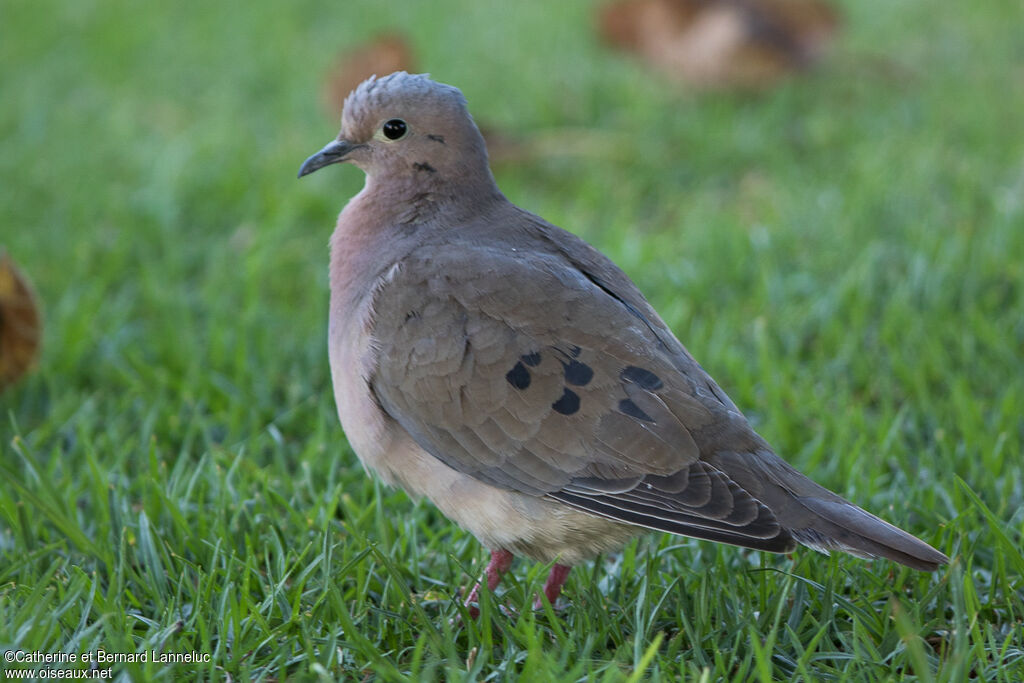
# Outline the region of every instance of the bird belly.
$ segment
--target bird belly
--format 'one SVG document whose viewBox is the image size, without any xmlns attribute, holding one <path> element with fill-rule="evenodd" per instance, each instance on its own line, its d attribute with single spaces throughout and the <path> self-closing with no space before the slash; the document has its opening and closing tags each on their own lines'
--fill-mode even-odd
<svg viewBox="0 0 1024 683">
<path fill-rule="evenodd" d="M 453 469 L 421 448 L 403 431 L 401 436 L 391 439 L 390 448 L 369 465 L 387 483 L 398 486 L 414 497 L 426 497 L 449 519 L 472 534 L 489 550 L 504 549 L 540 562 L 556 561 L 569 565 L 577 564 L 601 552 L 616 550 L 643 529 L 616 522 L 575 510 L 556 501 L 493 486 Z"/>
</svg>

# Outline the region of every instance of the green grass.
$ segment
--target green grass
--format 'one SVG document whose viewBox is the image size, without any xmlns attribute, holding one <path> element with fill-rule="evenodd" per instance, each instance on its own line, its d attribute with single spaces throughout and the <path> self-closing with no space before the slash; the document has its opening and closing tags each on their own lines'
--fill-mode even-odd
<svg viewBox="0 0 1024 683">
<path fill-rule="evenodd" d="M 681 94 L 594 44 L 588 2 L 488 5 L 470 2 L 151 3 L 5 0 L 0 12 L 0 241 L 35 282 L 46 314 L 45 349 L 36 373 L 0 397 L 0 647 L 24 652 L 209 653 L 210 663 L 116 665 L 114 672 L 132 680 L 213 679 L 546 680 L 1023 680 L 1024 676 L 1024 125 L 1024 50 L 1019 3 L 846 2 L 846 33 L 822 70 L 759 96 Z M 336 213 L 363 181 L 358 170 L 335 168 L 296 182 L 297 165 L 335 134 L 337 113 L 324 114 L 320 83 L 337 50 L 392 26 L 409 33 L 425 70 L 464 89 L 477 119 L 526 137 L 541 132 L 551 146 L 535 161 L 496 169 L 509 198 L 594 242 L 629 272 L 701 362 L 784 456 L 823 484 L 920 535 L 955 558 L 951 566 L 928 576 L 892 564 L 801 552 L 783 558 L 655 534 L 573 572 L 564 612 L 526 610 L 547 569 L 520 561 L 497 597 L 484 596 L 482 619 L 459 626 L 458 590 L 481 575 L 486 550 L 429 506 L 377 485 L 363 473 L 336 423 L 326 356 L 326 242 Z M 563 135 L 576 151 L 559 153 Z"/>
</svg>

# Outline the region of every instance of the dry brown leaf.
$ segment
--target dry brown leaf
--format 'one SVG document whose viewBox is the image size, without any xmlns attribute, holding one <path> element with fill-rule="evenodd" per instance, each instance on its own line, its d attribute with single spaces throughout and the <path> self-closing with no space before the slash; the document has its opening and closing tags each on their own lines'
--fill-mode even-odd
<svg viewBox="0 0 1024 683">
<path fill-rule="evenodd" d="M 489 162 L 494 166 L 519 164 L 534 160 L 537 156 L 537 152 L 524 137 L 511 134 L 497 127 L 481 123 L 479 127 L 481 134 L 484 139 L 487 150 Z"/>
<path fill-rule="evenodd" d="M 378 36 L 372 40 L 344 51 L 339 55 L 324 84 L 323 95 L 324 104 L 332 117 L 340 116 L 345 98 L 354 88 L 371 75 L 383 76 L 396 71 L 415 71 L 415 60 L 408 40 L 395 32 Z"/>
<path fill-rule="evenodd" d="M 490 125 L 480 124 L 480 131 L 486 143 L 489 161 L 494 167 L 533 163 L 540 160 L 554 157 L 583 158 L 610 162 L 615 161 L 626 162 L 629 158 L 629 141 L 619 134 L 594 128 L 553 128 L 532 130 L 529 134 L 510 133 Z"/>
<path fill-rule="evenodd" d="M 12 384 L 30 369 L 38 352 L 42 334 L 40 317 L 34 295 L 28 282 L 15 266 L 12 260 L 0 249 L 0 391 Z"/>
<path fill-rule="evenodd" d="M 839 15 L 835 9 L 821 0 L 622 0 L 602 7 L 599 18 L 599 30 L 604 41 L 613 47 L 636 54 L 652 67 L 678 82 L 709 88 L 761 88 L 771 85 L 788 74 L 808 67 L 819 60 L 839 27 Z"/>
</svg>

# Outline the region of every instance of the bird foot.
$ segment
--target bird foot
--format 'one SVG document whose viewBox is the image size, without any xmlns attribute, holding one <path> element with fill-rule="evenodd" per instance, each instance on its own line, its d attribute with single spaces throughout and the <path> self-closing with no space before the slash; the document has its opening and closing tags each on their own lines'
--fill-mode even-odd
<svg viewBox="0 0 1024 683">
<path fill-rule="evenodd" d="M 499 584 L 502 577 L 509 569 L 514 558 L 511 552 L 504 550 L 496 550 L 491 552 L 491 559 L 485 569 L 485 575 L 489 592 L 493 592 Z M 478 606 L 481 583 L 477 582 L 465 599 L 464 603 L 471 618 L 476 619 L 480 615 Z"/>
<path fill-rule="evenodd" d="M 555 606 L 564 584 L 571 570 L 570 566 L 555 563 L 552 568 L 545 583 L 543 590 L 543 595 L 552 606 Z M 541 596 L 537 594 L 534 604 L 534 609 L 541 609 L 543 606 L 543 601 Z"/>
<path fill-rule="evenodd" d="M 493 592 L 499 584 L 503 575 L 510 569 L 514 556 L 507 550 L 497 550 L 491 552 L 491 559 L 485 570 L 485 574 L 488 590 Z M 556 563 L 551 569 L 542 591 L 542 595 L 554 607 L 557 602 L 564 584 L 571 570 L 570 566 Z M 478 605 L 482 582 L 477 582 L 463 602 L 471 619 L 478 619 L 480 612 Z M 541 595 L 537 595 L 533 604 L 535 610 L 543 609 L 544 601 Z M 515 610 L 506 604 L 499 607 L 505 615 L 515 615 Z M 452 624 L 457 624 L 459 620 L 455 619 Z"/>
</svg>

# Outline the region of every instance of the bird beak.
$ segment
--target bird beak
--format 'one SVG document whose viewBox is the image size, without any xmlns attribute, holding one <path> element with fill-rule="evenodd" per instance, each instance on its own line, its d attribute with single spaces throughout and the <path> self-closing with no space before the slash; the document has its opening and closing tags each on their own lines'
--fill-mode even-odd
<svg viewBox="0 0 1024 683">
<path fill-rule="evenodd" d="M 298 174 L 299 178 L 311 173 L 325 166 L 346 161 L 346 155 L 355 149 L 362 146 L 345 140 L 335 140 L 328 144 L 319 151 L 306 159 L 300 168 Z"/>
</svg>

